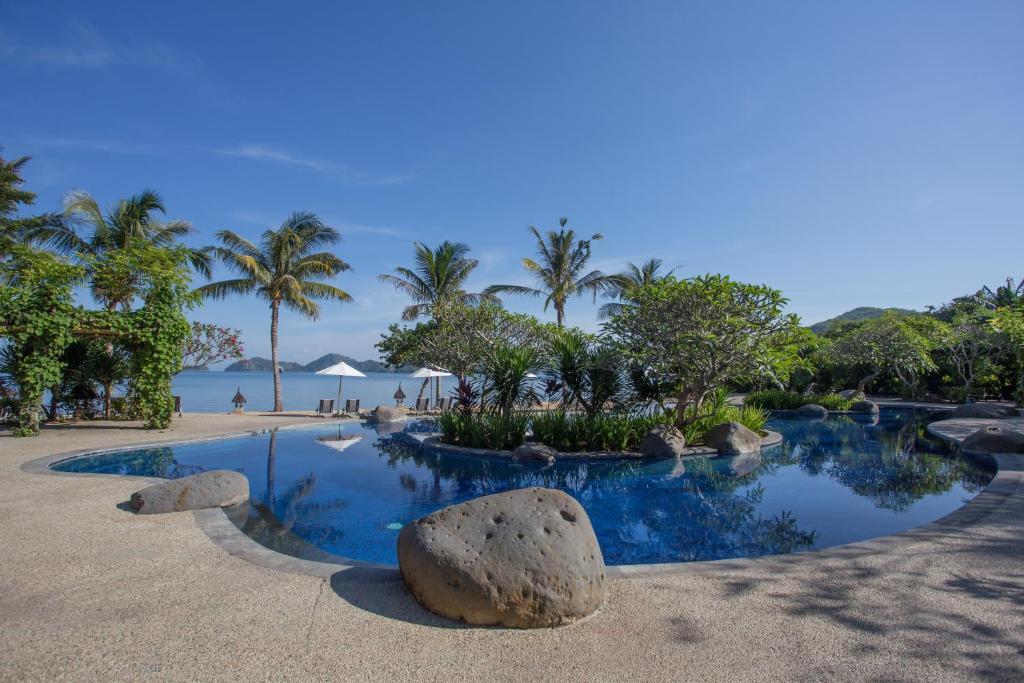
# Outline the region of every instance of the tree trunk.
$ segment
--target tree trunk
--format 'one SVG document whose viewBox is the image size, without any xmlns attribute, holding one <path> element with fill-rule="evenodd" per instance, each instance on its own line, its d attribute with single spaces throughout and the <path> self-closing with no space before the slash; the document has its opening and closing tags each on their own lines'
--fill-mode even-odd
<svg viewBox="0 0 1024 683">
<path fill-rule="evenodd" d="M 104 388 L 104 416 L 106 420 L 111 420 L 111 404 L 112 382 L 106 382 L 103 384 Z"/>
<path fill-rule="evenodd" d="M 857 387 L 858 391 L 866 393 L 866 386 L 872 382 L 876 379 L 881 375 L 881 370 L 876 370 L 859 381 Z"/>
<path fill-rule="evenodd" d="M 561 329 L 564 325 L 564 303 L 558 302 L 556 300 L 555 305 L 557 325 Z"/>
<path fill-rule="evenodd" d="M 274 384 L 274 407 L 273 412 L 283 412 L 283 403 L 281 389 L 281 381 L 279 367 L 278 342 L 279 310 L 280 302 L 275 300 L 271 305 L 272 312 L 271 333 L 271 342 L 272 368 Z"/>
<path fill-rule="evenodd" d="M 423 398 L 425 392 L 429 385 L 430 379 L 428 376 L 426 379 L 425 377 L 421 386 L 418 395 L 418 400 Z"/>
<path fill-rule="evenodd" d="M 685 424 L 685 411 L 692 395 L 692 392 L 687 388 L 683 388 L 677 396 L 676 411 L 676 426 L 682 428 Z"/>
<path fill-rule="evenodd" d="M 58 413 L 58 406 L 60 395 L 60 388 L 59 385 L 51 388 L 50 415 L 50 420 L 55 421 Z"/>
<path fill-rule="evenodd" d="M 277 430 L 275 429 L 270 432 L 270 439 L 268 448 L 266 481 L 267 487 L 266 504 L 272 511 L 274 502 L 276 446 Z"/>
</svg>

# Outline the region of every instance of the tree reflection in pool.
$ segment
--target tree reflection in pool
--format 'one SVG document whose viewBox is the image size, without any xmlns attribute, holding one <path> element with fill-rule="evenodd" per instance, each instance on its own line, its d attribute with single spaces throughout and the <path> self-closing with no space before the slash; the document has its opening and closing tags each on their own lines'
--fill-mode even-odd
<svg viewBox="0 0 1024 683">
<path fill-rule="evenodd" d="M 311 559 L 325 559 L 331 554 L 367 561 L 395 564 L 397 534 L 402 524 L 445 506 L 508 489 L 535 486 L 558 488 L 577 498 L 589 513 L 608 564 L 692 561 L 786 553 L 855 541 L 900 531 L 937 519 L 961 506 L 987 484 L 993 473 L 988 464 L 961 459 L 925 434 L 924 425 L 941 415 L 924 410 L 887 409 L 872 419 L 833 416 L 824 421 L 774 419 L 769 426 L 783 434 L 785 443 L 753 456 L 648 460 L 565 460 L 550 464 L 437 453 L 418 443 L 429 423 L 412 423 L 397 430 L 393 424 L 379 434 L 369 425 L 333 425 L 176 446 L 101 454 L 59 463 L 54 469 L 177 477 L 208 469 L 235 469 L 249 477 L 252 501 L 228 514 L 249 536 L 276 550 Z"/>
</svg>

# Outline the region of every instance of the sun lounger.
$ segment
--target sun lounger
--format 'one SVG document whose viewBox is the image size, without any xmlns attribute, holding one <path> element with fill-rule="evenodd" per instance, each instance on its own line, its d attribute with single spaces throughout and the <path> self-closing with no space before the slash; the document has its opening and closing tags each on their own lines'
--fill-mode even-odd
<svg viewBox="0 0 1024 683">
<path fill-rule="evenodd" d="M 329 415 L 333 414 L 334 410 L 334 399 L 320 399 L 319 404 L 317 410 L 317 414 L 324 414 Z"/>
<path fill-rule="evenodd" d="M 430 398 L 416 398 L 415 411 L 418 412 L 428 412 L 429 408 Z"/>
<path fill-rule="evenodd" d="M 356 415 L 359 413 L 360 401 L 359 399 L 347 399 L 345 405 L 345 413 L 350 414 Z"/>
</svg>

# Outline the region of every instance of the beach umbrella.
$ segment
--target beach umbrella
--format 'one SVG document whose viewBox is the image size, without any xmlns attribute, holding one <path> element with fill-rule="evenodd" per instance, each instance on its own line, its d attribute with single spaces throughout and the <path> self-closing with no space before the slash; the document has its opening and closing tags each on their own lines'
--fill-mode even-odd
<svg viewBox="0 0 1024 683">
<path fill-rule="evenodd" d="M 436 382 L 436 396 L 440 397 L 440 378 L 443 377 L 452 376 L 452 373 L 432 368 L 424 367 L 410 374 L 410 377 L 417 378 L 434 378 Z"/>
<path fill-rule="evenodd" d="M 366 377 L 366 375 L 344 362 L 340 362 L 336 364 L 323 369 L 316 372 L 316 374 L 327 375 L 334 375 L 339 376 L 338 395 L 336 408 L 336 412 L 340 412 L 342 408 L 341 402 L 342 398 L 342 385 L 344 376 L 357 377 Z"/>
<path fill-rule="evenodd" d="M 340 452 L 360 441 L 364 436 L 360 434 L 350 434 L 340 435 L 336 437 L 332 436 L 323 436 L 317 437 L 317 441 L 324 445 L 332 448 Z"/>
</svg>

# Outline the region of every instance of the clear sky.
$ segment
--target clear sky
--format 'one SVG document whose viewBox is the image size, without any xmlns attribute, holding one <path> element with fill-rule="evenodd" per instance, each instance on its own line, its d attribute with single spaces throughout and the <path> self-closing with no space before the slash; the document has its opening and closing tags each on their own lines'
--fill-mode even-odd
<svg viewBox="0 0 1024 683">
<path fill-rule="evenodd" d="M 33 155 L 26 175 L 42 209 L 55 210 L 68 189 L 86 189 L 105 205 L 148 187 L 163 193 L 171 217 L 190 219 L 200 231 L 193 243 L 211 243 L 215 230 L 229 228 L 253 238 L 294 210 L 313 210 L 344 233 L 338 253 L 354 267 L 336 282 L 357 299 L 352 305 L 329 304 L 316 324 L 288 314 L 282 321 L 282 358 L 305 362 L 331 350 L 362 358 L 376 357 L 372 344 L 407 302 L 375 277 L 411 260 L 412 241 L 464 240 L 482 263 L 470 285 L 526 282 L 518 260 L 533 251 L 527 225 L 553 229 L 564 214 L 579 231 L 605 233 L 594 247 L 594 265 L 609 272 L 656 255 L 684 276 L 714 271 L 778 287 L 808 325 L 860 305 L 922 308 L 1024 271 L 1024 2 L 526 2 L 192 3 L 0 2 L 0 140 L 6 157 Z M 191 317 L 242 328 L 249 355 L 269 355 L 269 312 L 257 299 L 209 303 Z M 595 308 L 587 298 L 569 306 L 568 322 L 595 329 Z M 541 314 L 534 299 L 508 300 L 511 308 Z"/>
</svg>

